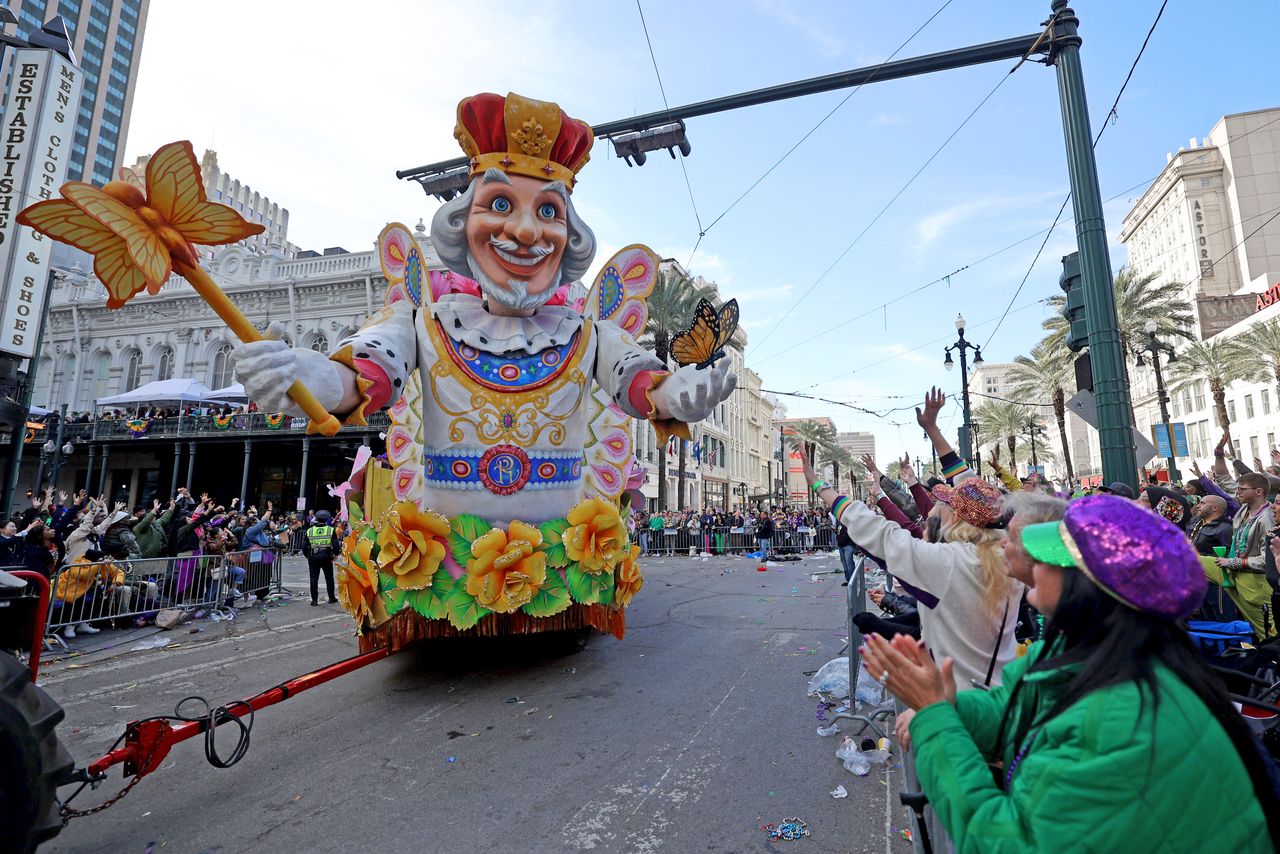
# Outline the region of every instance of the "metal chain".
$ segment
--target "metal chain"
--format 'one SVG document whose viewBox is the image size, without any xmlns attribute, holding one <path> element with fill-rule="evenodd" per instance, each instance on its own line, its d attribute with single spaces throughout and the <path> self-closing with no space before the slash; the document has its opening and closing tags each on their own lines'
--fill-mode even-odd
<svg viewBox="0 0 1280 854">
<path fill-rule="evenodd" d="M 69 806 L 65 803 L 59 808 L 63 827 L 67 826 L 72 818 L 87 816 L 103 811 L 125 797 L 129 792 L 142 778 L 142 774 L 136 774 L 131 781 L 127 784 L 115 795 L 97 806 L 84 810 L 78 810 Z"/>
</svg>

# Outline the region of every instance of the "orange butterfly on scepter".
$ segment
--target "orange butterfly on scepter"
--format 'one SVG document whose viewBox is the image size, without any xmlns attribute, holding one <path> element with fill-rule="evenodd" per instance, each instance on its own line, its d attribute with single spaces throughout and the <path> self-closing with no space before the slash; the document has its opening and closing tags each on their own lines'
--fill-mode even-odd
<svg viewBox="0 0 1280 854">
<path fill-rule="evenodd" d="M 155 296 L 174 271 L 186 279 L 243 342 L 262 340 L 259 332 L 200 267 L 194 244 L 215 245 L 231 243 L 263 232 L 264 226 L 246 221 L 233 208 L 207 200 L 199 167 L 191 143 L 182 140 L 161 147 L 147 164 L 144 189 L 120 179 L 98 188 L 83 182 L 68 182 L 61 187 L 62 198 L 39 202 L 21 211 L 16 222 L 93 255 L 95 273 L 108 290 L 108 308 L 119 308 L 144 289 Z M 312 420 L 307 432 L 335 433 L 340 425 L 301 383 L 295 382 L 289 393 Z"/>
</svg>

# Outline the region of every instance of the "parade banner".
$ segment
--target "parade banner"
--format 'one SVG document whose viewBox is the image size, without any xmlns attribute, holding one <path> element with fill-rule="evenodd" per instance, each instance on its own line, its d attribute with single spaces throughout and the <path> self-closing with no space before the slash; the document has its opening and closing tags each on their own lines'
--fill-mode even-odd
<svg viewBox="0 0 1280 854">
<path fill-rule="evenodd" d="M 3 145 L 0 169 L 0 281 L 3 285 L 3 307 L 0 311 L 0 351 L 29 359 L 36 353 L 39 321 L 49 283 L 49 262 L 53 241 L 14 220 L 17 213 L 32 202 L 52 199 L 66 176 L 82 86 L 82 71 L 60 55 L 45 49 L 23 49 L 16 51 L 3 122 Z"/>
</svg>

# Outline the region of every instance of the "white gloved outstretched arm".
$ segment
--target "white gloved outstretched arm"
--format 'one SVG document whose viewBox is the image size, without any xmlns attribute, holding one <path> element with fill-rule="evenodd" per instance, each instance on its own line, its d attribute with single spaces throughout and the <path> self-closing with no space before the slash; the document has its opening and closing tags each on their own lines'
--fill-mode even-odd
<svg viewBox="0 0 1280 854">
<path fill-rule="evenodd" d="M 321 353 L 303 348 L 289 348 L 280 338 L 284 331 L 280 323 L 271 323 L 263 340 L 239 345 L 231 354 L 236 378 L 244 385 L 247 397 L 268 412 L 283 412 L 292 416 L 305 416 L 304 412 L 288 395 L 288 390 L 295 380 L 301 380 L 327 411 L 338 414 L 354 407 L 354 403 L 347 405 L 354 393 L 355 386 L 354 373 Z"/>
<path fill-rule="evenodd" d="M 723 359 L 717 364 L 702 370 L 693 365 L 684 366 L 665 379 L 657 388 L 650 391 L 649 396 L 656 408 L 655 416 L 659 419 L 671 419 L 688 424 L 703 420 L 710 416 L 716 406 L 730 395 L 736 387 L 737 377 L 729 372 L 730 363 L 728 359 Z"/>
</svg>

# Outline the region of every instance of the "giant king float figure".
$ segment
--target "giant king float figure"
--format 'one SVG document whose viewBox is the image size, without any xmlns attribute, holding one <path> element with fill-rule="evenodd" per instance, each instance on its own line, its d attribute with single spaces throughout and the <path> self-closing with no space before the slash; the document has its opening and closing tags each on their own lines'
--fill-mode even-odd
<svg viewBox="0 0 1280 854">
<path fill-rule="evenodd" d="M 632 460 L 626 417 L 649 419 L 663 439 L 708 416 L 736 387 L 727 360 L 716 364 L 714 349 L 736 320 L 701 311 L 710 359 L 672 371 L 635 341 L 647 317 L 643 301 L 656 279 L 658 258 L 643 246 L 628 247 L 605 264 L 585 300 L 573 298 L 572 286 L 587 274 L 595 254 L 595 237 L 573 208 L 572 191 L 593 143 L 592 129 L 551 103 L 510 95 L 480 94 L 459 103 L 455 135 L 471 164 L 468 190 L 439 208 L 431 224 L 431 243 L 450 273 L 425 273 L 422 249 L 404 226 L 389 226 L 380 237 L 380 253 L 389 284 L 388 305 L 328 356 L 271 339 L 244 344 L 235 351 L 236 375 L 263 410 L 304 414 L 286 393 L 301 379 L 324 408 L 348 423 L 363 424 L 368 413 L 391 406 L 394 425 L 387 435 L 389 468 L 370 460 L 340 492 L 353 526 L 339 565 L 341 600 L 358 621 L 364 649 L 459 633 L 504 634 L 587 627 L 622 635 L 622 610 L 641 584 L 637 549 L 627 542 L 625 489 Z"/>
</svg>

